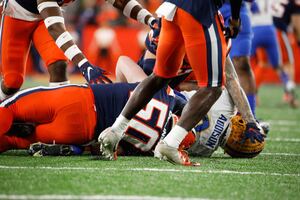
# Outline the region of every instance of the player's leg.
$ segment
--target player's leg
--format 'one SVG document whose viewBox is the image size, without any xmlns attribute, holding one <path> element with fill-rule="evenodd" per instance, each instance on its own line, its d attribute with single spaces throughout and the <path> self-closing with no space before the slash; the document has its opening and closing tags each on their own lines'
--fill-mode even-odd
<svg viewBox="0 0 300 200">
<path fill-rule="evenodd" d="M 14 94 L 19 90 L 23 83 L 25 74 L 25 67 L 30 45 L 32 33 L 37 24 L 33 22 L 27 22 L 22 20 L 14 19 L 6 15 L 4 22 L 5 21 L 3 29 L 2 42 L 2 75 L 3 79 L 1 83 L 0 100 L 2 100 L 10 95 Z"/>
<path fill-rule="evenodd" d="M 22 137 L 13 136 L 9 135 L 1 135 L 0 138 L 0 153 L 2 153 L 9 150 L 16 149 L 29 149 L 27 148 L 31 145 L 30 144 L 37 142 L 34 135 L 29 136 L 24 138 Z"/>
<path fill-rule="evenodd" d="M 67 59 L 61 49 L 59 49 L 55 43 L 55 42 L 48 32 L 47 28 L 45 26 L 43 20 L 42 23 L 41 21 L 33 34 L 33 42 L 36 48 L 46 65 L 50 76 L 49 83 L 50 86 L 55 86 L 69 84 L 69 82 L 67 76 Z"/>
<path fill-rule="evenodd" d="M 116 82 L 124 82 L 133 83 L 140 82 L 146 78 L 147 76 L 141 67 L 135 62 L 130 58 L 126 56 L 120 56 L 117 62 L 116 69 Z"/>
<path fill-rule="evenodd" d="M 295 88 L 294 75 L 294 57 L 292 48 L 290 42 L 286 33 L 280 30 L 277 30 L 277 37 L 279 44 L 282 57 L 283 69 L 284 67 L 285 72 L 289 75 L 290 79 L 290 82 L 288 87 L 293 89 L 293 91 L 292 93 L 287 91 L 285 91 L 283 98 L 284 101 L 290 104 L 292 104 L 293 107 L 297 107 L 298 102 L 296 100 L 294 92 L 295 92 Z"/>
<path fill-rule="evenodd" d="M 293 95 L 295 89 L 295 85 L 291 80 L 288 73 L 285 70 L 282 63 L 282 58 L 281 53 L 279 48 L 279 44 L 277 38 L 276 31 L 274 27 L 270 27 L 269 30 L 269 34 L 266 46 L 266 49 L 268 57 L 273 68 L 275 69 L 279 76 L 284 87 L 284 91 L 292 95 Z M 293 101 L 292 100 L 290 106 L 294 107 Z"/>
<path fill-rule="evenodd" d="M 181 9 L 178 9 L 175 19 L 180 26 L 184 39 L 186 52 L 190 63 L 198 82 L 199 89 L 188 102 L 184 108 L 180 119 L 177 124 L 165 138 L 164 140 L 157 145 L 156 149 L 162 156 L 166 156 L 169 161 L 179 164 L 188 165 L 193 164 L 189 161 L 187 156 L 178 150 L 180 144 L 184 139 L 188 133 L 204 116 L 219 97 L 221 94 L 222 89 L 221 88 L 224 83 L 224 68 L 226 52 L 226 46 L 220 23 L 217 16 L 211 27 L 207 28 L 203 26 Z"/>
<path fill-rule="evenodd" d="M 163 19 L 161 32 L 160 35 L 160 41 L 158 45 L 156 65 L 155 66 L 154 73 L 142 81 L 135 89 L 133 94 L 128 101 L 122 112 L 119 116 L 115 122 L 112 127 L 107 129 L 100 134 L 99 139 L 101 146 L 102 153 L 106 158 L 111 159 L 116 159 L 115 154 L 117 144 L 122 137 L 124 132 L 127 127 L 129 122 L 136 114 L 141 109 L 147 104 L 156 92 L 169 82 L 169 78 L 176 76 L 177 72 L 181 65 L 184 54 L 184 50 L 183 39 L 179 28 L 174 23 L 167 21 Z"/>
<path fill-rule="evenodd" d="M 232 46 L 230 54 L 235 68 L 239 78 L 240 83 L 247 96 L 248 101 L 250 105 L 252 112 L 255 116 L 256 100 L 256 90 L 254 74 L 250 65 L 251 42 L 252 38 L 252 33 L 250 19 L 245 10 L 241 15 L 240 13 L 241 21 L 243 25 L 240 32 L 237 37 L 237 38 L 232 40 Z"/>
</svg>

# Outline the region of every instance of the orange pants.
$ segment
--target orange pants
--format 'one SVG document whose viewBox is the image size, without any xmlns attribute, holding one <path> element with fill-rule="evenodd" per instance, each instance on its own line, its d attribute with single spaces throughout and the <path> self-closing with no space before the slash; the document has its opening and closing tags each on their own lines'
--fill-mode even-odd
<svg viewBox="0 0 300 200">
<path fill-rule="evenodd" d="M 282 31 L 277 29 L 277 37 L 279 42 L 281 54 L 283 64 L 294 64 L 294 59 L 293 50 L 288 37 L 286 33 Z"/>
<path fill-rule="evenodd" d="M 191 66 L 200 87 L 218 87 L 224 85 L 224 69 L 227 45 L 222 30 L 221 23 L 217 15 L 212 25 L 208 28 L 202 25 L 188 13 L 183 10 L 178 8 L 172 22 L 162 19 L 162 27 L 160 35 L 160 39 L 158 45 L 156 64 L 154 69 L 154 73 L 159 76 L 166 78 L 171 78 L 177 75 L 177 73 L 182 63 L 185 53 L 186 53 Z"/>
<path fill-rule="evenodd" d="M 25 72 L 25 66 L 28 55 L 31 42 L 32 41 L 43 60 L 47 66 L 59 60 L 63 60 L 66 61 L 67 59 L 64 54 L 56 45 L 45 26 L 43 21 L 36 22 L 32 22 L 16 19 L 6 16 L 4 22 L 2 41 L 2 70 L 4 83 L 6 87 L 11 88 L 20 88 L 24 80 Z"/>
<path fill-rule="evenodd" d="M 0 152 L 1 152 L 11 149 L 21 149 L 28 148 L 30 144 L 36 142 L 51 143 L 55 142 L 61 144 L 84 144 L 89 142 L 94 139 L 94 133 L 96 125 L 96 112 L 94 108 L 94 97 L 91 89 L 87 87 L 70 85 L 54 88 L 39 87 L 25 90 L 17 93 L 11 97 L 0 103 L 0 125 L 10 124 L 11 125 L 13 121 L 24 122 L 31 122 L 36 124 L 36 128 L 34 133 L 28 137 L 23 138 L 18 137 L 18 133 L 13 133 L 13 135 L 7 135 L 4 133 L 0 133 Z M 12 121 L 8 121 L 7 121 L 12 114 Z M 1 126 L 0 129 L 4 130 Z"/>
</svg>

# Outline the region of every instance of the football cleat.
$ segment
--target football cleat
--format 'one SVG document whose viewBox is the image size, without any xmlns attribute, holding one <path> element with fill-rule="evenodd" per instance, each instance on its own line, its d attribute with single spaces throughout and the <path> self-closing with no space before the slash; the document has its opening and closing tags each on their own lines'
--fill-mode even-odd
<svg viewBox="0 0 300 200">
<path fill-rule="evenodd" d="M 164 141 L 160 141 L 156 146 L 155 150 L 154 151 L 154 157 L 158 158 L 161 160 L 165 160 L 173 164 L 177 164 L 187 166 L 200 166 L 200 163 L 192 163 L 190 160 L 188 155 L 186 151 L 182 150 L 179 150 L 166 144 Z"/>
<path fill-rule="evenodd" d="M 101 159 L 102 158 L 106 160 L 116 160 L 117 158 L 117 147 L 120 140 L 120 139 L 115 132 L 111 130 L 111 127 L 108 127 L 108 128 L 101 132 L 100 136 L 99 134 L 98 140 L 100 144 L 100 154 L 102 155 Z"/>
<path fill-rule="evenodd" d="M 82 154 L 83 150 L 81 147 L 73 145 L 52 144 L 47 144 L 38 142 L 39 143 L 35 143 L 31 144 L 28 150 L 28 153 L 33 156 L 39 157 L 44 156 L 65 156 L 78 155 Z"/>
</svg>

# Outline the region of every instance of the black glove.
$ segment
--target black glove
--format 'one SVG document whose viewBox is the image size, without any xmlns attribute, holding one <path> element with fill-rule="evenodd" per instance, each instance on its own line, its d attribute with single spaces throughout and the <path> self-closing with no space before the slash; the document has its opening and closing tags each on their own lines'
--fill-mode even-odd
<svg viewBox="0 0 300 200">
<path fill-rule="evenodd" d="M 240 30 L 241 23 L 239 18 L 238 20 L 229 19 L 229 25 L 227 28 L 226 26 L 224 32 L 225 30 L 224 36 L 225 34 L 226 39 L 232 38 L 236 38 Z"/>
<path fill-rule="evenodd" d="M 113 83 L 112 82 L 105 74 L 107 73 L 104 70 L 99 67 L 94 66 L 88 62 L 86 62 L 80 67 L 79 68 L 81 72 L 89 84 L 109 83 Z"/>
<path fill-rule="evenodd" d="M 258 128 L 256 123 L 252 122 L 248 122 L 250 123 L 247 123 L 245 133 L 244 131 L 244 136 L 241 141 L 241 144 L 246 143 L 244 142 L 248 139 L 250 139 L 251 143 L 255 143 L 255 140 L 261 143 L 262 142 L 263 142 L 265 137 L 267 137 L 262 133 L 261 133 L 259 128 Z"/>
</svg>

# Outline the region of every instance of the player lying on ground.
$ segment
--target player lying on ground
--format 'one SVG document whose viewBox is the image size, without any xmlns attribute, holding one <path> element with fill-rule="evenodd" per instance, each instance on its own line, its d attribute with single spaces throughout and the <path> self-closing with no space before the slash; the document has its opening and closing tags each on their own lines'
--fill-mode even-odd
<svg viewBox="0 0 300 200">
<path fill-rule="evenodd" d="M 60 99 L 62 94 L 68 95 L 71 94 L 70 99 L 57 103 L 46 101 L 49 107 L 58 112 L 48 112 L 45 104 L 29 107 L 22 115 L 23 119 L 31 113 L 39 113 L 40 117 L 44 116 L 44 120 L 39 119 L 41 124 L 37 124 L 36 128 L 33 134 L 26 137 L 20 137 L 18 132 L 13 132 L 13 124 L 8 133 L 0 137 L 2 151 L 14 148 L 27 148 L 30 144 L 38 141 L 50 144 L 55 141 L 55 144 L 70 144 L 79 145 L 88 143 L 98 136 L 98 130 L 95 134 L 92 128 L 87 129 L 95 121 L 93 117 L 93 100 L 88 101 L 92 95 L 91 91 L 98 94 L 96 100 L 98 106 L 97 115 L 98 122 L 101 124 L 99 131 L 111 124 L 126 102 L 129 91 L 133 89 L 132 85 L 122 83 L 120 84 L 100 85 L 92 86 L 92 90 L 85 86 L 76 85 L 48 89 L 42 88 L 37 88 L 21 92 L 8 99 L 6 104 L 4 101 L 1 105 L 7 105 L 7 108 L 2 108 L 2 116 L 10 116 L 8 110 L 19 107 L 26 104 L 28 100 L 33 99 L 43 102 L 43 98 L 51 99 L 56 98 Z M 231 124 L 231 117 L 235 115 L 235 110 L 231 99 L 225 90 L 220 98 L 210 111 L 208 115 L 194 128 L 194 134 L 189 134 L 185 141 L 181 145 L 187 147 L 190 143 L 195 143 L 189 151 L 192 155 L 203 156 L 209 156 L 217 149 L 220 144 L 226 144 L 225 149 L 232 146 L 234 150 L 229 151 L 231 156 L 246 157 L 255 156 L 263 149 L 263 143 L 252 141 L 256 136 L 259 137 L 256 132 L 249 133 L 250 124 L 255 121 L 247 104 L 243 110 L 251 114 L 243 114 L 247 120 L 248 125 L 241 120 L 232 120 L 235 121 L 242 121 L 242 128 L 236 131 L 236 124 Z M 163 98 L 155 98 L 147 105 L 146 109 L 139 113 L 127 130 L 124 138 L 120 143 L 119 153 L 123 155 L 151 155 L 156 143 L 166 135 L 174 123 L 174 117 L 168 112 L 177 110 L 170 107 L 174 102 L 174 97 L 168 95 L 163 92 Z M 74 148 L 64 145 L 42 145 L 38 144 L 31 147 L 32 153 L 43 155 L 68 155 L 74 153 Z M 234 72 L 230 61 L 226 64 L 232 67 L 227 67 L 227 79 L 231 86 L 229 90 L 235 89 L 234 97 L 238 103 L 243 104 L 243 92 L 239 92 L 237 79 L 236 75 L 232 74 Z M 128 65 L 120 69 L 124 70 L 134 72 L 137 79 L 133 79 L 133 76 L 127 78 L 132 82 L 139 81 L 146 77 L 141 68 L 134 65 Z M 244 138 L 250 137 L 251 141 L 247 140 L 242 146 L 235 142 L 228 143 L 224 142 L 230 134 L 231 129 L 234 136 L 239 142 Z M 39 118 L 36 114 L 35 121 L 32 119 L 27 121 L 37 123 Z M 170 103 L 169 109 L 164 109 L 167 105 L 163 103 Z M 188 99 L 192 93 L 184 93 Z M 90 107 L 89 111 L 81 107 Z M 118 73 L 122 74 L 118 67 L 117 69 Z M 7 122 L 2 121 L 1 124 L 7 124 Z M 245 132 L 251 135 L 244 136 Z M 15 101 L 14 105 L 8 105 Z M 78 97 L 73 100 L 73 96 Z M 65 110 L 60 108 L 65 106 Z M 17 120 L 21 120 L 20 115 Z M 48 117 L 49 124 L 46 122 Z"/>
<path fill-rule="evenodd" d="M 94 66 L 88 61 L 74 42 L 72 37 L 66 30 L 63 16 L 61 10 L 61 6 L 65 6 L 74 0 L 34 0 L 30 1 L 26 0 L 5 0 L 4 13 L 5 15 L 3 28 L 2 47 L 2 75 L 3 79 L 1 84 L 0 93 L 0 100 L 2 100 L 18 91 L 23 83 L 25 74 L 25 65 L 29 49 L 32 41 L 48 68 L 50 76 L 50 85 L 61 85 L 69 83 L 66 74 L 67 60 L 71 60 L 74 64 L 78 66 L 85 78 L 90 83 L 107 82 L 111 81 L 103 75 L 103 70 Z M 155 25 L 155 20 L 149 12 L 141 7 L 141 6 L 136 0 L 108 0 L 112 5 L 122 11 L 127 16 L 135 19 L 152 27 Z"/>
</svg>

